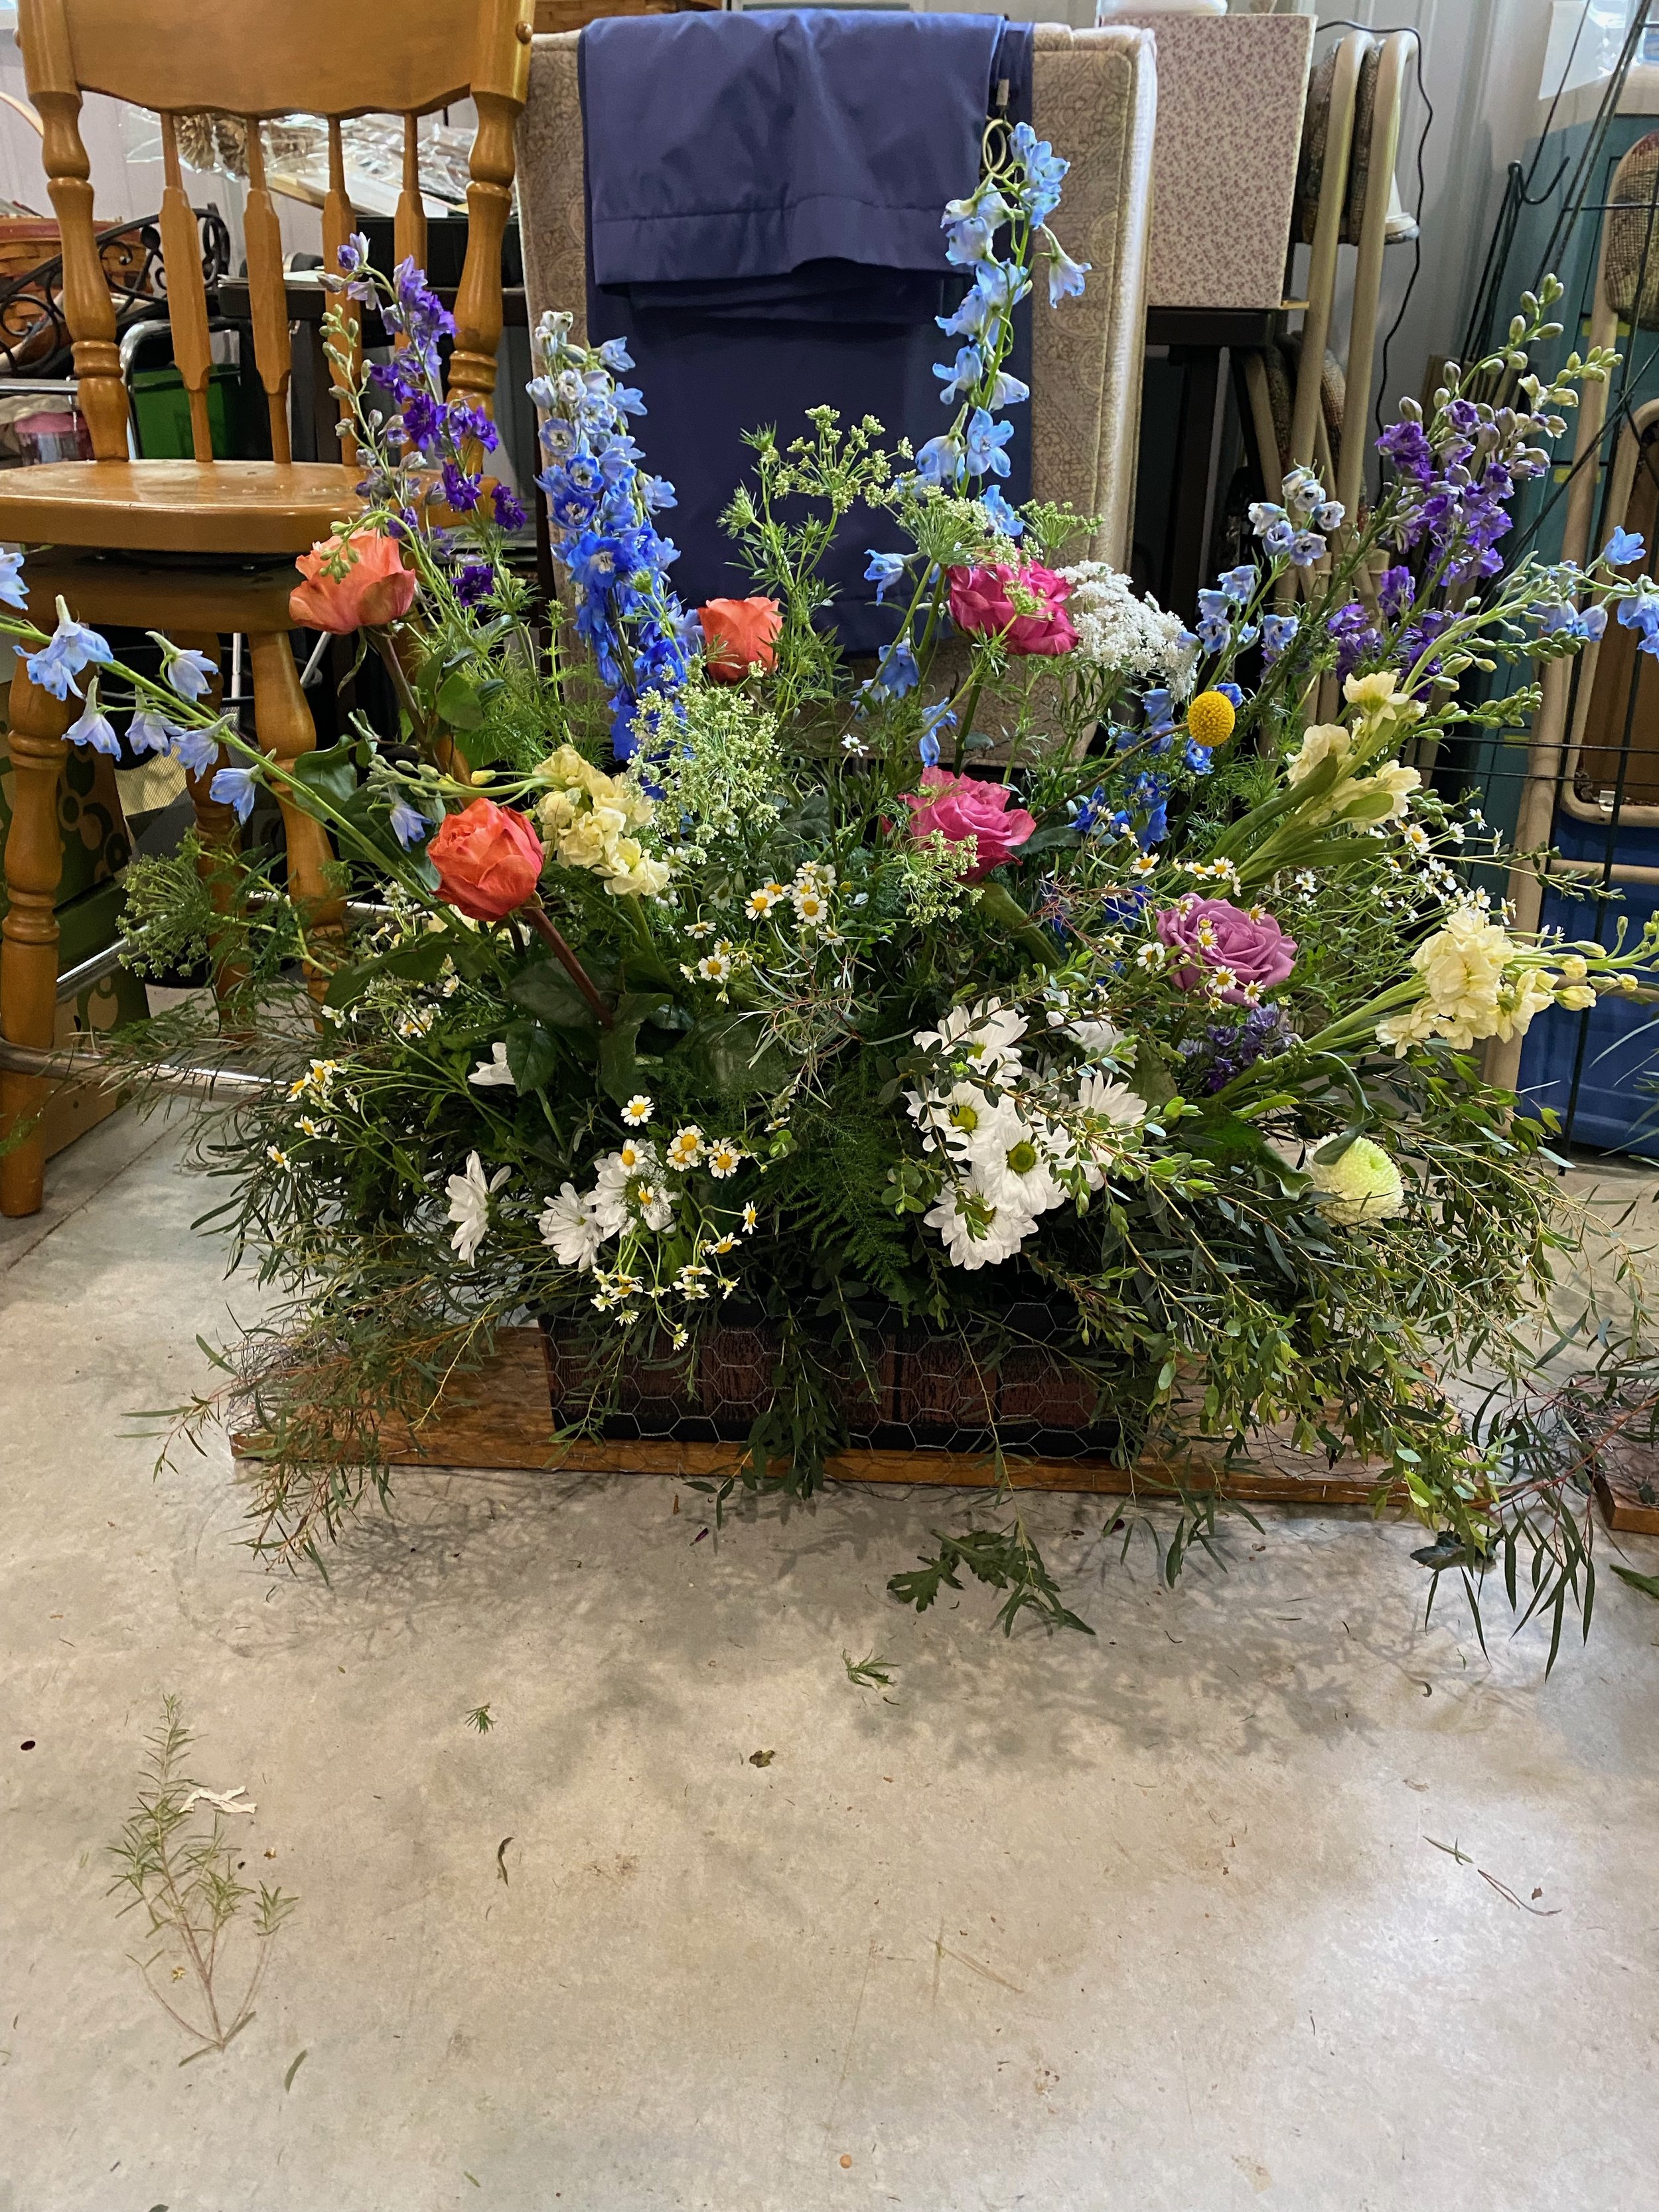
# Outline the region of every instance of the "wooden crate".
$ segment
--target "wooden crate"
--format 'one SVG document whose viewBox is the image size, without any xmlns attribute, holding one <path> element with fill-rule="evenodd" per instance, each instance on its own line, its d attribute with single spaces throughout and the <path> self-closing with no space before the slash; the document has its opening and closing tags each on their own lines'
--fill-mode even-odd
<svg viewBox="0 0 1659 2212">
<path fill-rule="evenodd" d="M 558 1472 L 613 1472 L 706 1477 L 735 1470 L 741 1454 L 736 1443 L 671 1440 L 554 1442 L 555 1417 L 544 1341 L 538 1330 L 507 1331 L 490 1364 L 461 1381 L 416 1434 L 402 1423 L 389 1426 L 381 1437 L 390 1464 Z M 1012 1487 L 1112 1496 L 1214 1492 L 1242 1502 L 1321 1507 L 1372 1504 L 1381 1470 L 1370 1463 L 1346 1460 L 1331 1468 L 1321 1453 L 1305 1453 L 1268 1436 L 1257 1446 L 1249 1467 L 1224 1468 L 1220 1445 L 1207 1443 L 1182 1455 L 1147 1455 L 1128 1468 L 1095 1460 L 1008 1456 L 1005 1463 Z M 994 1488 L 1000 1477 L 989 1455 L 937 1450 L 866 1450 L 837 1455 L 828 1465 L 836 1480 Z"/>
<path fill-rule="evenodd" d="M 1602 1447 L 1598 1454 L 1594 1480 L 1597 1497 L 1607 1524 L 1617 1532 L 1659 1534 L 1659 1444 L 1617 1438 Z"/>
</svg>

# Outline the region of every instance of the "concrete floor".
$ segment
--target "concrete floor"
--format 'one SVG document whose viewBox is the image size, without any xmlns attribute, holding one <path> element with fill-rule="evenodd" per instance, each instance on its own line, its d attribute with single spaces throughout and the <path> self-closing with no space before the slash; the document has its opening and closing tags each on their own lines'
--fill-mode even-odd
<svg viewBox="0 0 1659 2212">
<path fill-rule="evenodd" d="M 1099 1637 L 1000 1636 L 981 1592 L 918 1620 L 882 1588 L 960 1498 L 846 1492 L 700 1540 L 696 1496 L 665 1480 L 416 1475 L 330 1560 L 330 1581 L 267 1577 L 237 1545 L 240 1509 L 223 1446 L 157 1481 L 129 1413 L 178 1401 L 204 1377 L 194 1334 L 224 1323 L 218 1254 L 187 1231 L 204 1200 L 165 1133 L 118 1120 L 58 1164 L 49 1215 L 0 1232 L 0 2212 L 804 2212 L 897 2204 L 915 2212 L 1195 2212 L 1258 2205 L 1297 2212 L 1607 2212 L 1659 2199 L 1655 1991 L 1659 1606 L 1605 1577 L 1591 1640 L 1544 1680 L 1541 1635 L 1480 1646 L 1451 1607 L 1425 1632 L 1410 1532 L 1351 1519 L 1274 1517 L 1164 1592 L 1145 1545 L 1121 1568 L 1097 1510 L 1039 1499 L 1031 1519 Z M 145 1730 L 164 1689 L 185 1698 L 201 1780 L 249 1791 L 248 1867 L 300 1893 L 249 2027 L 225 2052 L 198 2060 L 140 1984 L 101 1850 L 130 1807 Z M 848 1683 L 842 1653 L 893 1661 L 892 1703 Z M 481 1738 L 465 1716 L 487 1701 L 498 1724 Z M 1632 1543 L 1632 1564 L 1659 1570 L 1659 1545 Z"/>
</svg>

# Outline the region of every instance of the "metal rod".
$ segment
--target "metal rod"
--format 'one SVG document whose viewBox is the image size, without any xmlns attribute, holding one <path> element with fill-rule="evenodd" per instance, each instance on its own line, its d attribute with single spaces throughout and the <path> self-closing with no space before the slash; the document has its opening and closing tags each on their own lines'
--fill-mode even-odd
<svg viewBox="0 0 1659 2212">
<path fill-rule="evenodd" d="M 39 1048 L 0 1039 L 0 1069 L 29 1077 L 93 1082 L 101 1088 L 117 1088 L 142 1079 L 162 1089 L 214 1097 L 217 1094 L 250 1097 L 266 1096 L 279 1088 L 280 1079 L 245 1070 L 196 1064 L 165 1062 L 144 1069 L 110 1060 L 95 1050 Z"/>
<path fill-rule="evenodd" d="M 118 942 L 96 953 L 59 975 L 57 986 L 57 998 L 59 1003 L 76 998 L 82 990 L 103 979 L 120 964 L 125 945 Z"/>
</svg>

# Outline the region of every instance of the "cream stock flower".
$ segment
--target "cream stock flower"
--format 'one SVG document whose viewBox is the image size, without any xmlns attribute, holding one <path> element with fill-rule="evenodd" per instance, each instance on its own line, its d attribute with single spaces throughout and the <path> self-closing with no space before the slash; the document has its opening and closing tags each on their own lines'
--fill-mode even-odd
<svg viewBox="0 0 1659 2212">
<path fill-rule="evenodd" d="M 1352 734 L 1344 724 L 1310 725 L 1304 732 L 1298 751 L 1286 764 L 1286 778 L 1292 786 L 1302 783 L 1333 756 L 1340 762 L 1346 762 L 1352 749 Z"/>
</svg>

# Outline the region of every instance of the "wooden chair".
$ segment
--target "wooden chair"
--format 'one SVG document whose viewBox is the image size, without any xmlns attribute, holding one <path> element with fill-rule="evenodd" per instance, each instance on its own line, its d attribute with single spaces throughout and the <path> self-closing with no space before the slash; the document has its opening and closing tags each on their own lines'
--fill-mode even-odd
<svg viewBox="0 0 1659 2212">
<path fill-rule="evenodd" d="M 490 405 L 502 319 L 501 249 L 512 199 L 514 126 L 526 92 L 533 0 L 400 0 L 393 10 L 361 0 L 21 0 L 19 32 L 29 94 L 43 121 L 43 161 L 64 240 L 64 300 L 94 459 L 12 471 L 0 485 L 0 540 L 54 548 L 27 562 L 32 613 L 49 630 L 57 594 L 85 622 L 156 628 L 216 659 L 222 634 L 248 637 L 258 738 L 280 760 L 310 750 L 316 739 L 289 641 L 293 560 L 358 506 L 350 441 L 340 463 L 294 464 L 289 433 L 289 337 L 278 219 L 266 185 L 259 121 L 299 110 L 329 118 L 331 181 L 322 225 L 329 261 L 356 226 L 345 185 L 341 118 L 376 111 L 405 117 L 405 163 L 395 250 L 424 261 L 425 228 L 418 176 L 417 117 L 471 95 L 480 118 L 471 161 L 468 252 L 458 299 L 450 389 Z M 161 228 L 175 358 L 191 401 L 194 460 L 132 461 L 112 302 L 95 244 L 89 166 L 77 122 L 85 91 L 104 93 L 161 113 L 166 170 Z M 250 179 L 245 222 L 256 362 L 270 408 L 271 462 L 215 462 L 207 409 L 211 351 L 195 222 L 182 185 L 174 116 L 206 108 L 247 118 Z M 56 798 L 75 702 L 60 702 L 31 683 L 19 658 L 9 692 L 15 808 L 3 860 L 9 898 L 0 958 L 0 1036 L 40 1047 L 52 1037 L 58 966 L 54 904 L 61 868 Z M 289 884 L 326 919 L 329 847 L 313 821 L 286 813 Z M 0 1158 L 0 1213 L 27 1214 L 42 1200 L 42 1148 L 33 1137 Z M 0 1135 L 40 1107 L 42 1083 L 0 1070 Z M 233 837 L 234 821 L 207 799 L 205 776 L 191 787 L 208 836 Z"/>
</svg>

